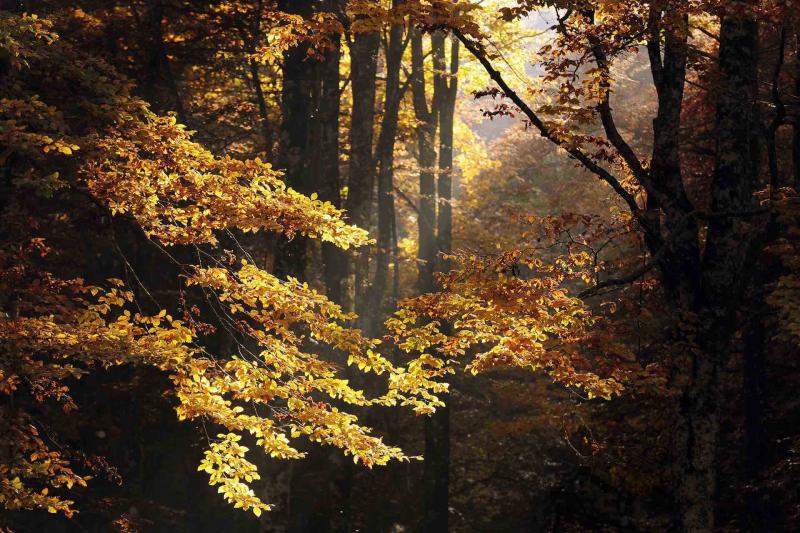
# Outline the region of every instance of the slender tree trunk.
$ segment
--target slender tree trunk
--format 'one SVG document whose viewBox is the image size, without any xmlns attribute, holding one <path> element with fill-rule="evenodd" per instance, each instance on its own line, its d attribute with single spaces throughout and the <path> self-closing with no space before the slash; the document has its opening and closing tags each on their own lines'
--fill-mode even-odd
<svg viewBox="0 0 800 533">
<path fill-rule="evenodd" d="M 449 270 L 449 262 L 442 257 L 451 253 L 452 249 L 452 229 L 453 165 L 454 141 L 454 120 L 456 99 L 458 87 L 459 49 L 459 41 L 455 39 L 451 40 L 450 63 L 447 78 L 443 75 L 438 75 L 439 91 L 443 93 L 439 114 L 439 172 L 437 188 L 439 203 L 438 207 L 437 230 L 438 249 L 441 255 L 438 270 L 443 272 Z M 444 70 L 444 44 L 437 53 L 437 62 Z"/>
<path fill-rule="evenodd" d="M 331 202 L 335 207 L 342 207 L 341 191 L 342 185 L 339 166 L 339 120 L 341 96 L 339 70 L 341 55 L 340 36 L 333 35 L 331 49 L 326 52 L 325 57 L 317 66 L 319 74 L 318 102 L 312 121 L 316 130 L 314 138 L 319 140 L 312 153 L 306 155 L 319 165 L 314 174 L 319 177 L 318 187 L 320 200 Z M 344 284 L 347 272 L 347 255 L 345 251 L 330 243 L 322 243 L 322 252 L 324 275 L 328 298 L 339 304 L 344 304 Z M 324 5 L 323 9 L 330 12 L 338 13 L 340 0 L 328 0 Z"/>
<path fill-rule="evenodd" d="M 301 44 L 287 50 L 284 55 L 282 70 L 281 113 L 281 130 L 279 142 L 278 167 L 284 170 L 286 184 L 302 193 L 311 193 L 309 148 L 311 144 L 311 130 L 315 77 L 311 62 L 307 61 L 308 44 Z M 275 271 L 280 277 L 290 276 L 305 278 L 306 250 L 307 240 L 299 235 L 289 242 L 282 239 L 278 241 L 276 254 Z M 278 5 L 284 11 L 306 17 L 311 16 L 313 0 L 281 0 Z"/>
<path fill-rule="evenodd" d="M 359 32 L 354 35 L 350 44 L 352 100 L 353 104 L 350 133 L 350 161 L 347 202 L 346 207 L 351 223 L 369 231 L 371 224 L 376 175 L 375 159 L 373 153 L 377 67 L 377 59 L 380 42 L 380 34 L 372 32 L 368 33 Z M 356 253 L 354 269 L 354 306 L 364 329 L 371 317 L 366 316 L 368 309 L 367 292 L 369 284 L 369 247 L 364 247 Z"/>
<path fill-rule="evenodd" d="M 793 185 L 796 191 L 800 192 L 800 105 L 796 105 L 795 110 L 793 128 L 792 147 L 793 159 L 794 181 Z M 795 95 L 796 101 L 800 102 L 800 28 L 797 27 L 795 37 Z"/>
<path fill-rule="evenodd" d="M 433 275 L 437 258 L 436 225 L 437 192 L 436 187 L 436 151 L 435 144 L 438 121 L 438 103 L 434 92 L 434 100 L 430 108 L 427 101 L 423 51 L 423 37 L 420 30 L 414 28 L 411 40 L 412 52 L 412 77 L 411 82 L 415 115 L 418 123 L 416 130 L 419 172 L 418 239 L 417 265 L 418 269 L 418 292 L 423 293 L 432 292 L 435 288 Z M 432 47 L 443 44 L 444 36 L 438 33 L 431 36 Z"/>
<path fill-rule="evenodd" d="M 308 57 L 308 44 L 301 44 L 285 51 L 282 68 L 281 125 L 279 142 L 278 167 L 285 170 L 285 180 L 289 186 L 304 194 L 318 192 L 329 197 L 334 194 L 330 187 L 331 180 L 338 180 L 338 152 L 335 172 L 331 167 L 330 151 L 336 147 L 330 138 L 323 142 L 322 120 L 321 111 L 323 93 L 321 81 L 325 65 Z M 331 530 L 331 479 L 325 471 L 328 455 L 317 449 L 309 449 L 307 459 L 293 466 L 290 472 L 290 486 L 287 505 L 289 512 L 287 530 L 292 533 L 326 532 Z M 275 271 L 281 277 L 292 276 L 303 279 L 305 275 L 307 256 L 307 239 L 299 236 L 288 242 L 280 239 L 277 245 Z M 283 11 L 308 18 L 313 15 L 316 3 L 312 0 L 280 0 L 278 6 Z M 338 79 L 338 55 L 336 57 L 337 81 Z M 330 103 L 324 110 L 330 114 Z M 327 92 L 326 96 L 335 98 L 334 94 Z M 322 175 L 323 169 L 332 174 Z M 331 69 L 328 65 L 328 77 Z"/>
<path fill-rule="evenodd" d="M 189 118 L 186 112 L 175 75 L 166 53 L 163 34 L 163 26 L 164 8 L 162 0 L 153 0 L 150 4 L 144 21 L 143 46 L 146 56 L 145 61 L 144 86 L 145 97 L 156 112 L 163 112 L 169 110 L 174 110 L 182 124 L 189 124 Z M 171 102 L 165 102 L 161 92 L 162 87 L 168 91 Z"/>
<path fill-rule="evenodd" d="M 271 131 L 267 105 L 260 74 L 260 65 L 252 56 L 257 50 L 261 37 L 262 30 L 261 25 L 263 10 L 263 0 L 259 0 L 256 4 L 256 12 L 254 16 L 253 22 L 249 31 L 249 35 L 243 30 L 243 38 L 247 44 L 246 49 L 251 56 L 248 60 L 248 66 L 250 77 L 250 81 L 253 87 L 256 103 L 258 107 L 264 145 L 264 149 L 267 160 L 271 160 L 272 156 L 273 140 Z"/>
<path fill-rule="evenodd" d="M 438 198 L 436 225 L 436 240 L 437 250 L 435 270 L 441 272 L 449 271 L 449 262 L 446 257 L 452 252 L 453 143 L 455 103 L 456 103 L 459 41 L 452 40 L 449 72 L 445 63 L 445 41 L 441 33 L 432 37 L 434 72 L 434 99 L 438 105 L 439 151 L 437 192 Z M 449 478 L 450 456 L 450 405 L 440 408 L 425 421 L 425 460 L 424 483 L 426 503 L 423 530 L 427 532 L 446 532 L 449 526 Z M 451 324 L 442 324 L 444 331 L 450 334 Z"/>
<path fill-rule="evenodd" d="M 688 47 L 688 17 L 679 13 L 666 13 L 662 15 L 651 16 L 652 31 L 656 33 L 655 44 L 650 46 L 651 66 L 658 96 L 658 112 L 653 125 L 654 141 L 651 167 L 652 181 L 664 200 L 657 202 L 653 199 L 648 199 L 648 209 L 658 209 L 663 216 L 664 228 L 671 240 L 670 249 L 663 257 L 661 272 L 666 291 L 677 305 L 685 309 L 694 309 L 698 303 L 697 297 L 700 293 L 700 258 L 697 223 L 694 218 L 687 216 L 693 209 L 685 190 L 683 182 L 680 147 L 681 116 L 685 82 Z M 659 34 L 663 24 L 665 32 L 662 61 Z M 649 242 L 651 253 L 655 253 L 660 245 Z M 654 212 L 653 217 L 660 216 Z"/>
<path fill-rule="evenodd" d="M 750 314 L 752 322 L 744 332 L 742 376 L 742 398 L 744 418 L 744 463 L 742 484 L 746 487 L 745 500 L 747 504 L 747 520 L 742 524 L 744 529 L 756 530 L 769 523 L 769 516 L 762 499 L 762 492 L 759 486 L 759 478 L 766 464 L 767 450 L 767 440 L 763 421 L 766 384 L 765 368 L 767 349 L 766 329 L 768 325 L 764 317 L 768 315 L 768 309 L 759 294 Z M 760 286 L 767 279 L 760 279 Z"/>
<path fill-rule="evenodd" d="M 267 160 L 272 159 L 272 147 L 273 141 L 270 127 L 268 109 L 259 70 L 259 65 L 255 60 L 251 58 L 248 63 L 251 78 L 251 82 L 253 86 L 257 104 L 259 111 L 259 119 L 260 119 L 265 152 Z"/>
<path fill-rule="evenodd" d="M 384 110 L 376 151 L 376 156 L 378 167 L 378 229 L 375 274 L 368 299 L 371 312 L 379 316 L 370 318 L 365 327 L 372 336 L 376 333 L 384 307 L 384 302 L 389 280 L 389 265 L 392 252 L 392 239 L 395 222 L 394 187 L 393 175 L 394 167 L 394 150 L 398 127 L 399 108 L 403 93 L 400 83 L 400 72 L 403 55 L 406 47 L 403 24 L 394 24 L 391 28 L 386 53 L 386 80 Z M 403 0 L 394 0 L 392 7 L 396 8 L 405 2 Z"/>
</svg>

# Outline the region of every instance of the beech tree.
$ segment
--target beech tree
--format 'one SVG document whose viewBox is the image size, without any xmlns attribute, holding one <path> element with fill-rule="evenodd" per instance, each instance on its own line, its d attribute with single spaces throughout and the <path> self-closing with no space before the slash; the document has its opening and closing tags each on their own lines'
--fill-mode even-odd
<svg viewBox="0 0 800 533">
<path fill-rule="evenodd" d="M 798 319 L 798 187 L 800 183 L 800 47 L 797 4 L 793 1 L 433 0 L 138 0 L 127 2 L 0 2 L 0 501 L 2 530 L 148 530 L 359 531 L 784 530 L 798 517 L 796 404 Z"/>
</svg>

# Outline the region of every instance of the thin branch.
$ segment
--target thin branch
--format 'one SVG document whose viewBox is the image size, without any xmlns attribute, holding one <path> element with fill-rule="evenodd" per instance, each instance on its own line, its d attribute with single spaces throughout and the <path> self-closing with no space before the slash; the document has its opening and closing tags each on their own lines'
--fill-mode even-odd
<svg viewBox="0 0 800 533">
<path fill-rule="evenodd" d="M 411 198 L 403 191 L 399 187 L 395 186 L 394 189 L 397 194 L 409 205 L 418 217 L 421 215 L 417 206 Z"/>
<path fill-rule="evenodd" d="M 594 36 L 589 33 L 588 40 L 597 65 L 601 73 L 601 86 L 602 96 L 597 108 L 607 138 L 620 154 L 628 167 L 640 183 L 644 184 L 649 181 L 649 174 L 643 167 L 638 157 L 631 146 L 623 137 L 617 128 L 610 103 L 611 89 L 610 78 L 611 74 L 609 61 L 600 41 Z"/>
<path fill-rule="evenodd" d="M 639 268 L 627 275 L 617 278 L 611 278 L 599 283 L 594 286 L 587 289 L 578 294 L 578 298 L 585 299 L 596 295 L 601 291 L 608 288 L 626 285 L 634 282 L 658 266 L 668 247 L 664 244 L 652 258 Z"/>
<path fill-rule="evenodd" d="M 674 242 L 674 238 L 663 244 L 651 258 L 639 268 L 627 275 L 617 278 L 612 278 L 599 283 L 579 293 L 578 297 L 582 299 L 594 296 L 604 289 L 626 285 L 634 282 L 650 271 L 657 267 L 667 252 L 671 249 Z M 709 220 L 713 219 L 751 217 L 770 213 L 771 209 L 763 208 L 739 211 L 724 211 L 714 212 L 694 211 L 684 216 L 677 226 L 673 235 L 679 234 L 678 229 L 693 219 Z"/>
<path fill-rule="evenodd" d="M 639 207 L 633 194 L 626 190 L 617 178 L 594 161 L 586 154 L 577 147 L 567 145 L 564 141 L 558 138 L 544 123 L 541 119 L 516 92 L 509 87 L 500 73 L 486 57 L 481 48 L 480 44 L 468 39 L 460 30 L 453 28 L 452 31 L 465 47 L 482 65 L 491 78 L 500 88 L 503 92 L 526 116 L 530 122 L 540 133 L 543 137 L 564 150 L 591 172 L 610 185 L 619 197 L 623 199 L 631 212 L 646 232 L 652 233 L 651 224 Z"/>
</svg>

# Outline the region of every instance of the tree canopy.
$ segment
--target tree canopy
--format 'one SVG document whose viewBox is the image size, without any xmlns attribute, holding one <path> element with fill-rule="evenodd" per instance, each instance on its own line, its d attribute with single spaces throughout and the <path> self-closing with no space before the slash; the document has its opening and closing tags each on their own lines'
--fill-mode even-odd
<svg viewBox="0 0 800 533">
<path fill-rule="evenodd" d="M 792 0 L 681 1 L 545 0 L 252 0 L 85 2 L 0 1 L 0 449 L 0 530 L 397 531 L 788 530 L 798 517 L 794 388 L 798 380 L 800 125 L 800 7 Z"/>
</svg>

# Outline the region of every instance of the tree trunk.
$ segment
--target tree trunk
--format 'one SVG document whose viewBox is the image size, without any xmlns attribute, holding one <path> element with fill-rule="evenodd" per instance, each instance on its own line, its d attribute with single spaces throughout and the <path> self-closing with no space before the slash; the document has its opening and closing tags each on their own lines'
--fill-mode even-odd
<svg viewBox="0 0 800 533">
<path fill-rule="evenodd" d="M 767 449 L 767 438 L 764 425 L 764 402 L 766 387 L 765 362 L 768 345 L 766 335 L 768 309 L 761 295 L 757 295 L 754 304 L 750 309 L 751 322 L 744 334 L 742 376 L 742 399 L 744 419 L 744 462 L 742 481 L 744 488 L 747 507 L 746 518 L 742 525 L 744 530 L 756 530 L 769 524 L 770 514 L 764 501 L 759 479 L 766 465 Z M 765 286 L 765 282 L 774 276 L 768 275 L 756 281 L 759 286 Z M 768 271 L 775 272 L 773 267 Z"/>
<path fill-rule="evenodd" d="M 433 56 L 433 105 L 431 111 L 423 110 L 427 105 L 424 100 L 424 72 L 421 68 L 421 40 L 413 43 L 414 49 L 413 66 L 417 68 L 415 74 L 415 109 L 426 111 L 416 115 L 423 125 L 418 131 L 420 162 L 420 261 L 419 282 L 420 292 L 426 292 L 436 288 L 433 271 L 447 271 L 449 267 L 446 257 L 452 250 L 453 211 L 452 207 L 453 185 L 453 131 L 458 69 L 458 40 L 452 40 L 449 74 L 446 64 L 445 35 L 437 32 L 431 35 L 431 44 Z M 425 500 L 425 507 L 422 530 L 426 532 L 446 532 L 449 528 L 450 449 L 450 405 L 440 408 L 425 420 L 425 469 L 423 473 L 423 492 Z M 428 192 L 428 157 L 435 153 L 429 139 L 435 137 L 437 125 L 439 129 L 439 155 L 436 190 Z M 434 196 L 435 203 L 432 209 L 426 206 L 426 195 Z M 428 238 L 432 238 L 435 249 L 429 253 L 426 247 Z M 450 329 L 450 324 L 443 324 L 442 328 L 447 334 Z M 433 262 L 432 269 L 428 270 L 428 260 Z M 432 128 L 423 120 L 427 119 L 433 124 Z"/>
<path fill-rule="evenodd" d="M 419 172 L 418 243 L 417 265 L 418 269 L 418 291 L 422 294 L 431 292 L 435 289 L 433 275 L 437 256 L 436 229 L 436 154 L 435 143 L 438 120 L 438 104 L 435 93 L 430 110 L 427 101 L 422 32 L 414 28 L 411 41 L 412 51 L 412 65 L 411 82 L 415 115 L 418 123 L 416 130 Z M 432 47 L 436 47 L 438 43 L 443 45 L 443 35 L 437 33 L 431 36 Z"/>
<path fill-rule="evenodd" d="M 273 139 L 270 127 L 267 104 L 263 89 L 263 85 L 261 80 L 259 63 L 251 56 L 248 60 L 248 66 L 250 77 L 250 81 L 253 87 L 256 103 L 258 107 L 264 145 L 266 160 L 272 160 Z M 263 10 L 263 0 L 259 0 L 256 4 L 256 12 L 248 35 L 244 30 L 243 37 L 246 43 L 246 49 L 249 55 L 255 54 L 261 39 L 262 31 L 261 25 Z"/>
<path fill-rule="evenodd" d="M 394 189 L 393 173 L 395 140 L 397 135 L 399 110 L 403 92 L 400 83 L 400 69 L 406 45 L 404 38 L 404 25 L 395 23 L 391 29 L 386 54 L 386 80 L 384 110 L 376 151 L 376 157 L 378 165 L 378 229 L 376 263 L 374 280 L 369 292 L 369 309 L 378 317 L 371 317 L 365 324 L 366 331 L 371 335 L 376 334 L 384 306 L 384 298 L 388 287 L 389 264 L 392 253 L 393 233 L 395 222 Z M 403 0 L 394 0 L 392 7 L 396 8 L 405 2 Z"/>
<path fill-rule="evenodd" d="M 163 31 L 164 8 L 162 0 L 153 0 L 149 3 L 144 22 L 143 34 L 143 48 L 145 53 L 144 96 L 155 112 L 175 111 L 180 122 L 188 125 L 189 118 L 185 110 L 176 79 L 165 50 Z M 172 102 L 164 101 L 162 89 L 166 89 Z"/>
<path fill-rule="evenodd" d="M 796 191 L 800 192 L 800 105 L 797 105 L 795 113 L 793 127 L 793 134 L 792 143 L 793 153 L 794 181 L 793 185 Z M 795 38 L 795 98 L 800 102 L 800 28 L 797 28 Z"/>
<path fill-rule="evenodd" d="M 371 225 L 376 172 L 373 150 L 378 49 L 380 44 L 380 34 L 372 33 L 357 33 L 353 36 L 350 46 L 351 67 L 352 109 L 350 136 L 350 161 L 347 202 L 346 207 L 351 223 L 359 227 L 369 230 Z M 369 285 L 369 247 L 364 247 L 357 251 L 354 268 L 354 308 L 360 319 L 362 328 L 366 329 L 365 324 L 372 318 L 366 316 L 369 308 L 366 295 Z"/>
<path fill-rule="evenodd" d="M 651 53 L 651 66 L 658 96 L 658 112 L 653 124 L 654 140 L 651 169 L 652 181 L 662 200 L 648 198 L 648 210 L 659 209 L 663 215 L 664 229 L 671 240 L 670 248 L 662 257 L 661 273 L 665 289 L 675 304 L 685 309 L 695 309 L 700 291 L 700 258 L 697 223 L 695 219 L 687 215 L 693 211 L 683 183 L 680 146 L 681 117 L 685 83 L 688 46 L 688 19 L 685 15 L 665 13 L 664 18 L 664 48 L 662 62 L 660 47 Z M 662 243 L 648 242 L 651 253 L 656 253 Z M 661 29 L 661 14 L 655 27 L 651 29 L 657 36 Z M 651 217 L 656 218 L 660 215 L 653 213 Z"/>
<path fill-rule="evenodd" d="M 272 156 L 272 137 L 269 122 L 268 110 L 259 71 L 259 66 L 257 62 L 251 58 L 248 65 L 250 70 L 251 80 L 253 87 L 259 112 L 259 116 L 261 123 L 262 133 L 266 157 L 268 161 Z"/>
<path fill-rule="evenodd" d="M 311 68 L 312 63 L 306 61 L 308 48 L 308 44 L 301 44 L 287 50 L 284 55 L 282 68 L 281 115 L 281 130 L 279 142 L 278 167 L 284 170 L 287 185 L 303 193 L 311 193 L 309 155 L 315 77 Z M 281 277 L 292 276 L 304 279 L 307 240 L 300 235 L 288 242 L 280 238 L 277 245 L 275 268 L 276 274 Z M 289 13 L 309 17 L 312 12 L 313 0 L 283 0 L 278 3 L 279 8 Z"/>
<path fill-rule="evenodd" d="M 732 338 L 735 331 L 735 312 L 747 274 L 743 268 L 747 246 L 743 246 L 744 230 L 742 218 L 723 214 L 745 210 L 751 207 L 758 176 L 757 69 L 758 28 L 753 16 L 740 13 L 723 16 L 721 23 L 719 60 L 720 80 L 716 122 L 716 160 L 712 189 L 712 212 L 721 215 L 712 217 L 709 224 L 702 270 L 702 306 L 699 350 L 691 355 L 692 360 L 681 404 L 683 419 L 678 430 L 680 475 L 677 495 L 681 510 L 681 523 L 683 531 L 712 531 L 714 527 L 714 502 L 716 491 L 716 467 L 715 462 L 719 430 L 719 371 L 728 363 Z"/>
<path fill-rule="evenodd" d="M 313 175 L 319 177 L 319 182 L 315 183 L 321 200 L 330 202 L 337 207 L 342 207 L 341 191 L 342 185 L 339 167 L 339 121 L 341 93 L 340 88 L 339 68 L 341 56 L 340 35 L 332 35 L 331 49 L 326 51 L 324 59 L 317 65 L 318 73 L 318 90 L 317 105 L 312 117 L 315 133 L 313 137 L 319 141 L 314 146 L 314 152 L 306 154 L 315 164 Z M 347 253 L 332 243 L 322 243 L 322 252 L 324 276 L 328 297 L 337 304 L 344 304 L 344 283 L 347 272 Z M 328 0 L 321 6 L 324 11 L 338 13 L 341 0 Z"/>
<path fill-rule="evenodd" d="M 451 253 L 452 249 L 452 223 L 453 168 L 454 134 L 454 119 L 456 99 L 458 87 L 459 49 L 459 41 L 453 38 L 451 46 L 450 65 L 447 79 L 442 75 L 438 76 L 438 90 L 443 93 L 439 114 L 439 172 L 437 188 L 439 201 L 438 206 L 437 231 L 438 248 L 440 253 L 440 263 L 437 270 L 444 272 L 449 270 L 449 262 L 442 257 Z M 444 70 L 444 46 L 442 45 L 437 52 L 437 62 Z"/>
</svg>

